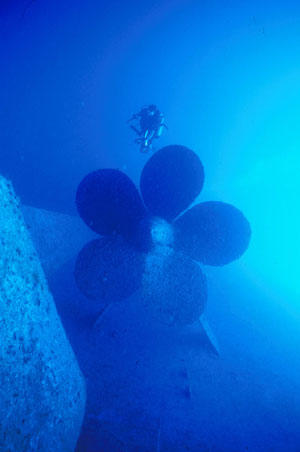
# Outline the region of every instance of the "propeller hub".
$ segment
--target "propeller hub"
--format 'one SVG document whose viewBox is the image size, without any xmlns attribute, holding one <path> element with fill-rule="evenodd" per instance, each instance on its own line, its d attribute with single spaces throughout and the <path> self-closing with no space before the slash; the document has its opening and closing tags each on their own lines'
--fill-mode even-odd
<svg viewBox="0 0 300 452">
<path fill-rule="evenodd" d="M 152 241 L 154 246 L 158 245 L 163 246 L 169 246 L 173 245 L 174 239 L 174 233 L 172 225 L 166 221 L 160 218 L 153 218 L 151 224 L 151 235 Z"/>
</svg>

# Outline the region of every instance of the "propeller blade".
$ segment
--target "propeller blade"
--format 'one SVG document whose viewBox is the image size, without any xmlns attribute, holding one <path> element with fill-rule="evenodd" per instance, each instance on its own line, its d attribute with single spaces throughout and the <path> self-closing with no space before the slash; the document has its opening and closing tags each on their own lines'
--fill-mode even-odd
<svg viewBox="0 0 300 452">
<path fill-rule="evenodd" d="M 222 266 L 231 262 L 239 258 L 247 249 L 250 241 L 251 233 L 250 224 L 240 210 L 227 203 L 210 201 L 198 204 L 191 208 L 176 220 L 174 224 L 175 232 L 175 248 L 183 252 L 192 258 L 206 265 L 218 266 Z"/>
<path fill-rule="evenodd" d="M 76 196 L 76 203 L 79 214 L 86 224 L 94 231 L 99 234 L 105 235 L 117 233 L 129 237 L 135 233 L 136 226 L 145 215 L 145 210 L 140 196 L 137 189 L 128 176 L 118 170 L 110 169 L 102 169 L 91 173 L 86 176 L 79 185 Z"/>
<path fill-rule="evenodd" d="M 132 295 L 139 287 L 141 282 L 144 265 L 144 255 L 136 251 L 125 242 L 119 235 L 118 237 L 107 237 L 91 241 L 83 247 L 78 255 L 74 272 L 76 283 L 80 291 L 87 297 L 91 299 L 102 300 L 108 302 L 115 301 L 119 301 Z"/>
<path fill-rule="evenodd" d="M 142 172 L 140 180 L 140 188 L 145 203 L 152 215 L 159 216 L 169 221 L 171 221 L 191 204 L 201 191 L 203 186 L 204 178 L 204 171 L 202 163 L 196 154 L 191 150 L 183 146 L 177 145 L 172 145 L 163 148 L 156 152 L 147 162 Z"/>
<path fill-rule="evenodd" d="M 162 252 L 155 252 L 147 254 L 143 280 L 142 290 L 144 303 L 159 321 L 168 325 L 181 326 L 193 323 L 198 320 L 204 310 L 207 297 L 207 292 L 206 279 L 200 268 L 200 266 L 189 258 L 177 252 L 172 251 L 166 255 Z"/>
</svg>

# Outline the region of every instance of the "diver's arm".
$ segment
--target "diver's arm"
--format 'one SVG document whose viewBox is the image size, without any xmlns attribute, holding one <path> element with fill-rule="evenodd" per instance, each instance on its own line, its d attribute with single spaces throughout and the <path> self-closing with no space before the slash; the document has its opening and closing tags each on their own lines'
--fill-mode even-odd
<svg viewBox="0 0 300 452">
<path fill-rule="evenodd" d="M 137 119 L 139 115 L 140 114 L 133 114 L 131 118 L 127 120 L 127 123 L 131 122 L 133 120 Z"/>
<path fill-rule="evenodd" d="M 130 124 L 131 129 L 135 131 L 138 135 L 141 135 L 141 131 L 136 128 L 135 126 L 131 125 Z"/>
</svg>

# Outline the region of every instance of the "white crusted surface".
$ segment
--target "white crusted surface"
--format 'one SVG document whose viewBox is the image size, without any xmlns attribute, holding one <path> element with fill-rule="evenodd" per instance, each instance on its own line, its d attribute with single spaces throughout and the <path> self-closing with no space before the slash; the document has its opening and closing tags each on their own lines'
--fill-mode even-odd
<svg viewBox="0 0 300 452">
<path fill-rule="evenodd" d="M 85 387 L 83 379 L 72 350 L 67 340 L 52 298 L 49 292 L 42 268 L 32 243 L 11 184 L 0 176 L 0 339 L 1 343 L 0 354 L 0 450 L 4 452 L 29 451 L 70 452 L 74 450 L 80 430 L 85 404 Z"/>
</svg>

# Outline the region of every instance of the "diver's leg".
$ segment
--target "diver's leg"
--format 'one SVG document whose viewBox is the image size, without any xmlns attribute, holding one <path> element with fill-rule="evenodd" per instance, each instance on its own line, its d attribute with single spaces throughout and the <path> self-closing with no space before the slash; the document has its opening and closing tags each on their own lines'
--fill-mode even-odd
<svg viewBox="0 0 300 452">
<path fill-rule="evenodd" d="M 148 145 L 145 145 L 145 143 L 142 143 L 140 147 L 140 152 L 143 153 L 147 153 L 148 151 Z"/>
<path fill-rule="evenodd" d="M 147 129 L 144 134 L 144 146 L 147 147 L 148 145 L 149 139 L 149 135 L 150 133 L 148 129 Z"/>
<path fill-rule="evenodd" d="M 160 126 L 157 130 L 155 136 L 155 138 L 160 138 L 160 137 L 162 134 L 163 126 Z"/>
<path fill-rule="evenodd" d="M 147 138 L 150 143 L 154 137 L 155 133 L 155 130 L 151 130 L 149 131 L 148 132 L 148 136 Z"/>
<path fill-rule="evenodd" d="M 153 140 L 155 137 L 155 130 L 152 130 L 149 135 L 148 142 L 148 148 L 149 150 L 153 150 Z"/>
</svg>

